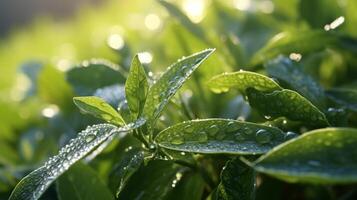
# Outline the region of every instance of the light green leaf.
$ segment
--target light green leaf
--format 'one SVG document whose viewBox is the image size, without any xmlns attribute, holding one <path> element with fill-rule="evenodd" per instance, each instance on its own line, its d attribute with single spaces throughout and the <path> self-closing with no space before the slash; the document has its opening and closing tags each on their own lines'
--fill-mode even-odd
<svg viewBox="0 0 357 200">
<path fill-rule="evenodd" d="M 255 173 L 253 169 L 244 163 L 238 158 L 235 158 L 227 162 L 221 173 L 221 181 L 217 188 L 216 195 L 215 199 L 220 200 L 255 200 Z"/>
<path fill-rule="evenodd" d="M 185 82 L 204 60 L 206 60 L 210 54 L 215 50 L 213 49 L 207 49 L 187 57 L 181 59 L 177 62 L 168 67 L 166 71 L 156 82 L 149 90 L 146 101 L 144 107 L 143 114 L 145 118 L 150 120 L 150 125 L 154 125 L 155 121 L 160 115 L 165 106 Z"/>
<path fill-rule="evenodd" d="M 274 118 L 283 116 L 291 120 L 302 121 L 308 124 L 316 126 L 329 125 L 325 115 L 317 108 L 306 99 L 295 91 L 284 89 L 280 91 L 268 92 L 261 92 L 250 87 L 247 91 L 247 95 L 251 106 L 256 109 L 267 118 L 274 117 Z"/>
<path fill-rule="evenodd" d="M 309 100 L 320 109 L 325 109 L 325 96 L 323 88 L 310 76 L 306 74 L 302 71 L 301 66 L 296 62 L 294 62 L 287 57 L 279 56 L 278 58 L 268 61 L 265 66 L 269 75 L 277 79 L 282 82 L 282 85 L 286 84 L 289 88 L 294 90 Z"/>
<path fill-rule="evenodd" d="M 98 97 L 93 96 L 90 96 L 86 97 L 74 97 L 73 100 L 76 105 L 81 111 L 92 115 L 97 118 L 101 119 L 107 122 L 113 123 L 113 124 L 121 126 L 121 125 L 125 124 L 124 120 L 123 119 L 117 111 L 102 99 Z"/>
<path fill-rule="evenodd" d="M 136 120 L 141 113 L 143 109 L 145 102 L 149 86 L 148 83 L 144 68 L 143 67 L 139 59 L 137 54 L 133 59 L 128 77 L 126 81 L 125 88 L 126 97 L 131 113 Z"/>
<path fill-rule="evenodd" d="M 119 128 L 109 124 L 100 124 L 91 126 L 79 133 L 77 138 L 73 139 L 64 147 L 60 150 L 59 154 L 49 159 L 43 166 L 32 172 L 20 181 L 12 192 L 9 200 L 35 200 L 39 198 L 51 184 L 54 181 L 62 174 L 69 169 L 69 167 L 85 156 L 105 141 L 111 136 L 115 134 L 125 134 L 130 131 L 141 126 L 145 123 L 145 120 L 139 119 L 138 121 Z"/>
<path fill-rule="evenodd" d="M 244 155 L 261 154 L 267 152 L 275 146 L 285 141 L 285 134 L 279 129 L 267 126 L 246 122 L 224 119 L 205 119 L 201 120 L 193 120 L 177 124 L 166 129 L 159 133 L 155 140 L 161 147 L 173 150 L 206 154 L 235 154 Z"/>
<path fill-rule="evenodd" d="M 82 163 L 78 163 L 74 165 L 65 173 L 57 180 L 57 189 L 59 200 L 99 200 L 97 199 L 106 200 L 114 200 L 114 197 L 109 190 L 98 176 L 96 172 L 90 167 Z"/>
<path fill-rule="evenodd" d="M 329 98 L 330 98 L 337 103 L 345 107 L 354 111 L 357 111 L 357 90 L 344 88 L 334 88 L 336 89 L 331 89 L 326 92 Z"/>
<path fill-rule="evenodd" d="M 254 167 L 257 171 L 273 176 L 277 178 L 291 182 L 302 182 L 328 184 L 338 184 L 357 183 L 357 129 L 345 128 L 327 128 L 312 131 L 279 146 L 260 158 L 255 162 Z"/>
<path fill-rule="evenodd" d="M 125 154 L 122 159 L 115 167 L 110 175 L 110 184 L 112 191 L 114 191 L 117 197 L 118 197 L 120 193 L 123 189 L 125 185 L 130 178 L 140 167 L 144 161 L 144 152 L 138 149 L 133 149 Z"/>
<path fill-rule="evenodd" d="M 255 54 L 251 60 L 252 65 L 256 65 L 260 64 L 281 54 L 289 55 L 291 53 L 299 53 L 304 54 L 321 50 L 325 48 L 330 45 L 330 46 L 338 41 L 338 37 L 328 32 L 324 31 L 316 30 L 318 31 L 305 31 L 297 33 L 291 32 L 283 32 L 276 35 L 260 50 Z"/>
<path fill-rule="evenodd" d="M 241 93 L 245 94 L 245 90 L 250 87 L 254 88 L 261 91 L 271 92 L 276 90 L 280 90 L 282 89 L 275 81 L 270 78 L 260 74 L 252 72 L 244 71 L 240 71 L 238 72 L 229 73 L 225 73 L 216 76 L 211 79 L 208 84 L 211 90 L 216 93 L 227 92 L 230 88 L 234 88 L 238 89 Z"/>
</svg>

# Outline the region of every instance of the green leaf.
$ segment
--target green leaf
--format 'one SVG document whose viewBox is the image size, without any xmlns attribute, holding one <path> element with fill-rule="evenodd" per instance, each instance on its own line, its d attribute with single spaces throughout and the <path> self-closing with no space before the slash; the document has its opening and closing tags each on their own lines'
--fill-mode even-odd
<svg viewBox="0 0 357 200">
<path fill-rule="evenodd" d="M 205 184 L 205 183 L 202 177 L 199 173 L 185 173 L 180 181 L 176 184 L 174 188 L 165 198 L 165 200 L 181 200 L 185 199 L 190 200 L 201 200 L 203 195 Z"/>
<path fill-rule="evenodd" d="M 280 56 L 278 58 L 268 61 L 265 66 L 269 75 L 277 79 L 283 83 L 288 85 L 290 89 L 294 90 L 306 98 L 319 108 L 324 109 L 325 107 L 325 96 L 323 88 L 310 76 L 306 74 L 301 70 L 301 66 L 296 62 L 294 62 L 288 58 Z"/>
<path fill-rule="evenodd" d="M 73 87 L 76 93 L 77 94 L 83 96 L 89 95 L 93 95 L 96 89 L 111 85 L 123 83 L 125 82 L 126 72 L 119 66 L 106 60 L 100 59 L 93 59 L 88 61 L 83 61 L 81 65 L 77 67 L 73 68 L 67 72 L 67 80 Z"/>
<path fill-rule="evenodd" d="M 188 168 L 184 168 L 169 161 L 162 161 L 156 160 L 154 161 L 150 161 L 146 166 L 142 166 L 130 179 L 127 184 L 119 195 L 119 199 L 126 199 L 149 200 L 154 200 L 163 199 L 168 193 L 174 189 L 172 186 L 174 180 L 176 184 L 180 183 L 181 178 L 184 172 Z"/>
<path fill-rule="evenodd" d="M 95 200 L 99 199 L 108 200 L 114 200 L 113 196 L 109 190 L 98 176 L 96 172 L 90 167 L 82 163 L 78 163 L 74 165 L 65 173 L 57 180 L 57 189 L 59 200 L 83 200 L 81 199 L 90 200 Z"/>
<path fill-rule="evenodd" d="M 145 102 L 149 86 L 148 83 L 144 68 L 143 67 L 139 59 L 137 54 L 133 59 L 128 77 L 126 81 L 125 88 L 126 97 L 131 113 L 136 120 L 140 115 L 143 109 Z"/>
<path fill-rule="evenodd" d="M 66 82 L 64 74 L 60 71 L 53 67 L 49 66 L 48 66 L 43 68 L 43 69 L 39 74 L 37 80 L 38 93 L 39 97 L 52 104 L 56 104 L 63 108 L 71 108 L 71 106 L 68 100 L 73 97 L 73 93 L 72 89 L 68 83 Z"/>
<path fill-rule="evenodd" d="M 229 73 L 225 73 L 216 76 L 211 79 L 208 83 L 209 86 L 212 91 L 217 93 L 226 92 L 231 88 L 237 88 L 241 93 L 245 94 L 246 89 L 250 87 L 254 88 L 261 91 L 271 92 L 276 90 L 280 90 L 282 89 L 275 81 L 270 78 L 260 74 L 252 72 L 246 71 L 241 71 L 237 72 Z"/>
<path fill-rule="evenodd" d="M 143 125 L 146 121 L 140 119 L 134 123 L 119 128 L 109 124 L 100 124 L 91 126 L 79 133 L 77 138 L 73 139 L 64 147 L 60 150 L 59 154 L 49 159 L 43 166 L 32 172 L 20 181 L 12 192 L 9 200 L 38 199 L 52 183 L 72 165 L 85 156 L 105 141 L 111 136 L 115 134 L 124 134 Z"/>
<path fill-rule="evenodd" d="M 247 89 L 247 94 L 249 101 L 250 105 L 255 108 L 263 115 L 267 118 L 275 117 L 281 117 L 283 116 L 291 120 L 302 121 L 308 124 L 318 126 L 329 125 L 325 115 L 309 101 L 295 91 L 284 89 L 280 91 L 268 92 L 261 92 L 252 88 Z"/>
<path fill-rule="evenodd" d="M 255 162 L 254 167 L 257 171 L 264 173 L 289 182 L 302 182 L 326 184 L 338 184 L 357 183 L 357 151 L 356 147 L 357 143 L 357 129 L 345 128 L 327 128 L 312 131 L 279 146 L 260 158 Z"/>
<path fill-rule="evenodd" d="M 76 105 L 82 112 L 93 115 L 95 117 L 114 124 L 120 126 L 126 123 L 124 121 L 123 119 L 117 111 L 102 99 L 98 97 L 92 96 L 88 96 L 90 97 L 74 97 L 73 100 Z"/>
<path fill-rule="evenodd" d="M 338 42 L 338 37 L 335 35 L 325 31 L 315 30 L 317 31 L 303 31 L 298 33 L 290 32 L 283 32 L 276 35 L 260 50 L 255 54 L 251 60 L 252 65 L 256 65 L 260 64 L 281 54 L 289 55 L 291 53 L 296 53 L 305 54 L 321 50 Z"/>
<path fill-rule="evenodd" d="M 192 33 L 198 38 L 206 42 L 207 42 L 206 34 L 204 32 L 200 27 L 192 22 L 177 6 L 167 1 L 163 0 L 159 0 L 158 2 L 168 11 L 170 15 L 171 15 L 179 21 L 181 25 L 191 32 Z"/>
<path fill-rule="evenodd" d="M 235 158 L 227 162 L 221 173 L 221 181 L 217 188 L 216 195 L 215 199 L 220 200 L 255 200 L 255 173 L 253 169 L 244 163 L 238 158 Z"/>
<path fill-rule="evenodd" d="M 333 88 L 335 89 L 331 89 L 326 92 L 329 98 L 330 98 L 337 103 L 351 110 L 356 111 L 357 111 L 357 90 L 344 88 Z"/>
<path fill-rule="evenodd" d="M 187 57 L 181 59 L 177 62 L 168 67 L 166 71 L 156 82 L 149 90 L 146 101 L 144 107 L 143 114 L 146 119 L 148 119 L 151 126 L 153 125 L 169 101 L 185 82 L 204 60 L 206 60 L 210 54 L 215 50 L 213 49 L 207 49 Z"/>
<path fill-rule="evenodd" d="M 267 126 L 246 122 L 224 119 L 204 119 L 202 120 L 193 120 L 177 124 L 166 129 L 159 133 L 155 140 L 161 147 L 173 150 L 206 154 L 238 154 L 242 155 L 257 154 L 261 154 L 267 152 L 275 146 L 285 141 L 285 134 L 279 129 Z"/>
<path fill-rule="evenodd" d="M 136 149 L 132 149 L 134 150 L 129 151 L 125 154 L 120 162 L 115 167 L 110 175 L 110 180 L 111 180 L 110 184 L 112 191 L 114 191 L 117 197 L 118 197 L 120 193 L 123 189 L 125 185 L 130 178 L 140 167 L 144 161 L 144 152 L 140 150 Z"/>
</svg>

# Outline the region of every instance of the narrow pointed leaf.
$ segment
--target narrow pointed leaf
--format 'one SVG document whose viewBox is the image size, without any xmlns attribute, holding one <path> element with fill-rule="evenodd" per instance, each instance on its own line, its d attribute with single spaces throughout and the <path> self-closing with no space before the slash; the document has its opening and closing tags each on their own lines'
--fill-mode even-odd
<svg viewBox="0 0 357 200">
<path fill-rule="evenodd" d="M 267 152 L 275 146 L 285 141 L 285 134 L 279 129 L 252 123 L 225 119 L 206 119 L 204 120 L 199 120 L 187 121 L 170 127 L 159 133 L 155 140 L 161 147 L 173 150 L 206 154 L 239 154 L 244 155 L 261 154 Z"/>
<path fill-rule="evenodd" d="M 32 172 L 19 182 L 13 191 L 9 199 L 12 200 L 34 200 L 39 198 L 51 184 L 54 181 L 72 165 L 85 156 L 108 138 L 114 134 L 124 134 L 143 125 L 145 121 L 141 119 L 134 123 L 118 128 L 115 126 L 108 124 L 102 124 L 90 126 L 79 134 L 77 138 L 73 139 L 64 147 L 60 150 L 59 154 L 49 159 L 43 166 Z"/>
<path fill-rule="evenodd" d="M 277 147 L 256 161 L 254 168 L 258 171 L 275 177 L 284 180 L 291 182 L 303 182 L 327 184 L 332 184 L 357 183 L 357 151 L 356 147 L 357 143 L 357 129 L 345 128 L 327 128 L 312 131 Z"/>
<path fill-rule="evenodd" d="M 99 200 L 97 199 L 106 200 L 114 200 L 114 197 L 93 169 L 86 165 L 81 163 L 78 163 L 74 165 L 65 173 L 57 180 L 57 189 L 59 200 L 83 200 L 81 199 L 90 200 Z"/>
<path fill-rule="evenodd" d="M 208 49 L 184 58 L 175 63 L 168 67 L 166 71 L 156 82 L 149 90 L 146 101 L 144 107 L 143 114 L 145 118 L 150 120 L 151 124 L 159 117 L 162 111 L 166 105 L 169 101 L 191 75 L 199 66 L 203 61 L 207 59 L 210 54 L 215 50 L 213 49 Z"/>
<path fill-rule="evenodd" d="M 245 94 L 245 90 L 250 87 L 254 88 L 260 91 L 272 92 L 273 91 L 282 89 L 275 81 L 270 78 L 260 74 L 252 72 L 246 71 L 241 71 L 237 72 L 229 73 L 225 73 L 216 76 L 211 79 L 208 84 L 211 90 L 214 92 L 218 93 L 223 92 L 227 92 L 230 88 L 234 88 L 238 89 L 241 93 Z"/>
<path fill-rule="evenodd" d="M 320 126 L 323 125 L 329 125 L 325 115 L 309 101 L 295 91 L 285 89 L 280 91 L 269 92 L 261 92 L 250 87 L 247 91 L 247 95 L 249 100 L 250 105 L 254 108 L 258 109 L 261 114 L 268 117 L 274 117 L 274 118 L 283 116 L 291 120 L 302 121 L 312 125 Z"/>
<path fill-rule="evenodd" d="M 244 163 L 238 158 L 235 158 L 227 162 L 221 173 L 221 181 L 217 188 L 216 195 L 215 199 L 220 200 L 255 200 L 255 174 L 254 169 Z"/>
<path fill-rule="evenodd" d="M 90 96 L 86 97 L 74 97 L 73 100 L 76 105 L 81 111 L 92 115 L 97 118 L 101 119 L 107 122 L 112 123 L 119 126 L 125 124 L 124 120 L 123 119 L 117 111 L 102 99 L 98 97 L 93 96 Z"/>
<path fill-rule="evenodd" d="M 352 89 L 348 89 L 336 88 L 337 89 L 332 89 L 327 91 L 327 93 L 328 97 L 332 99 L 332 100 L 345 107 L 354 111 L 357 111 L 357 90 Z"/>
<path fill-rule="evenodd" d="M 147 79 L 144 68 L 143 68 L 137 55 L 133 59 L 128 77 L 126 81 L 125 88 L 126 97 L 130 111 L 134 118 L 137 119 L 139 115 L 140 115 L 142 111 L 144 106 L 149 85 Z"/>
<path fill-rule="evenodd" d="M 294 62 L 286 57 L 280 56 L 275 59 L 268 62 L 265 66 L 269 75 L 288 85 L 290 89 L 294 90 L 312 102 L 313 104 L 322 109 L 325 108 L 325 96 L 323 88 L 310 76 L 306 74 L 302 71 L 301 67 L 298 63 Z"/>
<path fill-rule="evenodd" d="M 126 153 L 118 165 L 116 165 L 111 174 L 110 177 L 111 182 L 110 183 L 111 188 L 115 193 L 117 197 L 118 197 L 120 193 L 123 189 L 125 185 L 130 178 L 140 167 L 144 161 L 144 152 L 140 150 L 136 149 L 134 149 Z"/>
</svg>

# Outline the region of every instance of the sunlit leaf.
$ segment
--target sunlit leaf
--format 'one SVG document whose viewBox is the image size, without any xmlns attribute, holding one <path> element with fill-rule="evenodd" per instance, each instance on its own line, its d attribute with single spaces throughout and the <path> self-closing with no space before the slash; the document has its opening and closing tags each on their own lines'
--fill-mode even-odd
<svg viewBox="0 0 357 200">
<path fill-rule="evenodd" d="M 208 84 L 211 90 L 218 93 L 227 91 L 231 88 L 233 88 L 238 89 L 241 93 L 245 94 L 246 89 L 249 88 L 254 88 L 260 91 L 272 92 L 273 91 L 282 89 L 275 81 L 270 78 L 260 74 L 252 72 L 244 71 L 238 71 L 240 72 L 226 73 L 213 77 Z"/>
<path fill-rule="evenodd" d="M 80 200 L 84 199 L 89 200 L 95 200 L 99 199 L 108 200 L 114 200 L 114 197 L 109 190 L 98 176 L 96 172 L 88 166 L 81 163 L 76 163 L 65 173 L 57 180 L 57 189 L 59 200 Z"/>
<path fill-rule="evenodd" d="M 322 109 L 325 107 L 325 95 L 322 87 L 310 76 L 306 74 L 302 71 L 301 67 L 298 63 L 294 62 L 288 58 L 281 56 L 273 60 L 267 62 L 265 66 L 269 75 L 277 79 L 285 84 L 290 88 L 296 91 L 303 96 L 312 102 L 313 104 Z"/>
<path fill-rule="evenodd" d="M 85 156 L 108 138 L 114 134 L 124 134 L 132 130 L 141 126 L 146 121 L 142 120 L 139 120 L 134 123 L 118 128 L 115 126 L 108 124 L 104 124 L 94 125 L 79 133 L 77 138 L 73 139 L 64 147 L 60 150 L 59 154 L 49 159 L 43 166 L 32 172 L 20 181 L 13 191 L 9 199 L 11 200 L 34 199 L 38 199 L 52 183 L 54 181 L 62 174 L 69 169 L 69 167 Z"/>
<path fill-rule="evenodd" d="M 138 56 L 136 55 L 133 60 L 131 66 L 130 71 L 128 77 L 126 81 L 125 88 L 126 97 L 131 113 L 135 119 L 140 115 L 143 109 L 145 103 L 146 97 L 148 91 L 148 87 L 149 87 L 145 71 L 139 60 Z"/>
<path fill-rule="evenodd" d="M 259 111 L 263 115 L 267 118 L 275 117 L 279 117 L 283 116 L 291 120 L 302 121 L 315 126 L 327 125 L 329 124 L 324 114 L 310 102 L 302 96 L 296 92 L 291 90 L 285 89 L 279 91 L 269 92 L 261 92 L 250 87 L 247 91 L 247 95 L 251 106 Z"/>
<path fill-rule="evenodd" d="M 192 152 L 206 154 L 240 154 L 244 155 L 253 154 L 261 154 L 267 152 L 275 146 L 283 142 L 287 139 L 285 134 L 277 128 L 246 122 L 224 119 L 206 119 L 200 120 L 187 121 L 170 127 L 159 133 L 155 140 L 161 147 L 177 151 Z"/>
<path fill-rule="evenodd" d="M 244 200 L 255 200 L 255 173 L 253 169 L 241 161 L 237 157 L 227 162 L 221 173 L 221 181 L 217 189 L 215 199 L 220 200 L 237 200 L 235 199 Z"/>
<path fill-rule="evenodd" d="M 88 96 L 90 97 L 74 97 L 73 100 L 76 105 L 82 112 L 93 115 L 94 116 L 107 122 L 108 122 L 112 123 L 116 125 L 121 125 L 125 124 L 124 120 L 123 119 L 117 111 L 102 99 L 98 97 L 92 96 Z"/>
<path fill-rule="evenodd" d="M 357 149 L 355 148 L 357 144 L 357 130 L 348 128 L 326 128 L 312 131 L 277 147 L 256 161 L 254 167 L 258 171 L 273 176 L 277 178 L 291 182 L 304 182 L 330 184 L 357 183 Z"/>
<path fill-rule="evenodd" d="M 204 60 L 215 50 L 213 49 L 207 49 L 203 51 L 181 59 L 177 62 L 168 67 L 166 71 L 155 83 L 149 90 L 146 101 L 144 106 L 143 115 L 153 124 L 160 115 L 162 111 L 169 101 L 175 94 L 185 82 Z"/>
</svg>

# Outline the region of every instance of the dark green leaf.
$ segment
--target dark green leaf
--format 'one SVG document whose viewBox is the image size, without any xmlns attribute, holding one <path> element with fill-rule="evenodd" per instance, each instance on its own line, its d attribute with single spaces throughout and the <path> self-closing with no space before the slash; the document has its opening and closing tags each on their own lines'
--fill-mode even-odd
<svg viewBox="0 0 357 200">
<path fill-rule="evenodd" d="M 149 87 L 145 71 L 139 60 L 138 55 L 136 55 L 133 60 L 131 66 L 130 71 L 128 77 L 126 81 L 125 88 L 126 98 L 132 115 L 136 120 L 141 113 L 143 109 L 145 103 L 146 97 L 148 91 L 148 87 Z"/>
<path fill-rule="evenodd" d="M 221 173 L 221 181 L 217 188 L 216 195 L 215 199 L 220 200 L 255 200 L 255 173 L 253 169 L 244 163 L 238 158 L 235 158 L 227 162 Z"/>
<path fill-rule="evenodd" d="M 245 94 L 246 89 L 250 87 L 254 88 L 261 91 L 271 92 L 276 90 L 280 90 L 282 89 L 275 81 L 270 78 L 260 74 L 252 72 L 246 71 L 238 71 L 240 72 L 226 73 L 213 77 L 208 84 L 211 90 L 218 93 L 227 91 L 231 88 L 235 88 L 239 90 L 241 93 Z"/>
<path fill-rule="evenodd" d="M 94 170 L 88 166 L 80 163 L 74 165 L 57 180 L 57 189 L 59 200 L 99 200 L 97 199 L 106 200 L 114 200 L 114 198 L 110 191 L 105 185 Z"/>
<path fill-rule="evenodd" d="M 178 151 L 191 152 L 206 154 L 220 154 L 224 153 L 229 154 L 261 154 L 267 152 L 275 146 L 285 141 L 285 134 L 277 128 L 246 122 L 224 119 L 205 119 L 203 120 L 199 120 L 187 121 L 170 127 L 159 133 L 155 140 L 161 147 Z"/>
<path fill-rule="evenodd" d="M 332 99 L 332 100 L 345 107 L 354 111 L 357 111 L 357 90 L 352 89 L 334 88 L 336 89 L 331 89 L 327 91 L 327 93 L 328 97 Z"/>
<path fill-rule="evenodd" d="M 96 89 L 116 84 L 124 83 L 126 74 L 121 68 L 121 67 L 108 61 L 99 59 L 92 59 L 94 60 L 85 61 L 79 66 L 72 69 L 67 72 L 67 80 L 72 86 L 75 90 L 76 94 L 83 96 L 88 95 L 93 95 Z"/>
<path fill-rule="evenodd" d="M 280 91 L 268 92 L 261 92 L 252 88 L 247 89 L 247 94 L 249 101 L 250 105 L 254 108 L 258 109 L 260 113 L 264 115 L 267 118 L 274 117 L 279 117 L 283 116 L 291 120 L 302 121 L 312 125 L 320 126 L 329 124 L 324 113 L 323 113 L 306 99 L 295 91 L 285 89 Z"/>
<path fill-rule="evenodd" d="M 49 159 L 43 166 L 32 172 L 19 182 L 13 191 L 9 199 L 11 200 L 38 199 L 52 183 L 72 165 L 81 159 L 111 136 L 115 134 L 126 133 L 143 125 L 144 120 L 140 119 L 134 123 L 126 125 L 126 126 L 119 128 L 109 124 L 104 124 L 94 125 L 81 132 L 77 138 L 71 140 L 69 144 L 68 144 L 60 150 L 59 154 Z"/>
<path fill-rule="evenodd" d="M 130 179 L 127 184 L 119 195 L 119 199 L 125 199 L 148 200 L 154 200 L 163 199 L 168 193 L 174 189 L 172 183 L 178 184 L 183 176 L 183 173 L 186 168 L 181 167 L 168 161 L 150 161 L 147 166 L 142 166 Z"/>
<path fill-rule="evenodd" d="M 176 182 L 174 189 L 164 198 L 167 200 L 187 200 L 185 199 L 192 200 L 201 200 L 204 191 L 205 183 L 200 174 L 198 173 L 185 173 L 182 178 L 177 184 Z"/>
<path fill-rule="evenodd" d="M 140 167 L 144 161 L 144 152 L 140 150 L 136 149 L 132 149 L 134 150 L 129 151 L 123 156 L 122 160 L 118 163 L 113 170 L 113 171 L 110 176 L 111 183 L 110 184 L 112 190 L 116 195 L 118 197 L 120 193 L 123 189 L 125 185 L 130 178 Z"/>
<path fill-rule="evenodd" d="M 143 114 L 146 119 L 148 119 L 152 126 L 160 115 L 165 106 L 174 95 L 185 82 L 204 60 L 206 60 L 210 54 L 215 50 L 213 49 L 207 49 L 205 50 L 187 57 L 181 59 L 177 62 L 168 67 L 166 71 L 155 83 L 149 90 L 146 101 L 144 107 Z"/>
<path fill-rule="evenodd" d="M 277 178 L 291 182 L 304 182 L 315 183 L 332 184 L 353 183 L 357 182 L 357 151 L 356 147 L 357 143 L 357 129 L 343 128 L 327 128 L 312 131 L 279 146 L 260 158 L 255 163 L 254 167 L 257 171 L 268 174 Z"/>
<path fill-rule="evenodd" d="M 312 102 L 313 104 L 322 109 L 325 108 L 325 95 L 322 87 L 310 76 L 306 74 L 301 70 L 301 66 L 298 63 L 294 62 L 288 58 L 280 56 L 275 59 L 268 62 L 265 66 L 267 69 L 267 71 L 272 77 L 276 78 L 289 86 L 289 88 L 294 90 Z"/>
<path fill-rule="evenodd" d="M 123 119 L 117 111 L 102 99 L 98 97 L 92 96 L 88 96 L 90 97 L 74 97 L 73 100 L 76 105 L 81 111 L 103 120 L 110 123 L 121 126 L 121 125 L 125 124 L 124 120 Z"/>
</svg>

